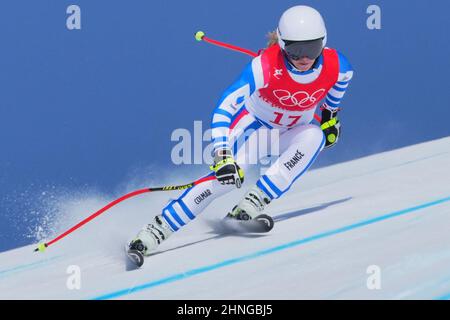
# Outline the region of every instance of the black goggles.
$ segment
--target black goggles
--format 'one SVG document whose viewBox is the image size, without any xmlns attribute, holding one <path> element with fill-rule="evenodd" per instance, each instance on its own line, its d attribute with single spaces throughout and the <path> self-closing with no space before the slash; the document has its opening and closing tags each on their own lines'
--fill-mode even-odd
<svg viewBox="0 0 450 320">
<path fill-rule="evenodd" d="M 305 41 L 295 41 L 283 40 L 285 46 L 284 50 L 287 56 L 291 59 L 295 61 L 299 60 L 304 57 L 308 57 L 309 59 L 314 60 L 318 58 L 322 52 L 323 48 L 323 37 L 318 39 Z"/>
</svg>

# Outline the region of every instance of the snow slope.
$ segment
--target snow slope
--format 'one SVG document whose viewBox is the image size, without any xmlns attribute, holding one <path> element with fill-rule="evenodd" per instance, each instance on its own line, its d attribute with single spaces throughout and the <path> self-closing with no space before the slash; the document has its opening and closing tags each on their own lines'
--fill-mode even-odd
<svg viewBox="0 0 450 320">
<path fill-rule="evenodd" d="M 144 269 L 130 271 L 123 253 L 123 245 L 169 199 L 167 194 L 148 194 L 135 198 L 117 206 L 78 232 L 51 247 L 44 253 L 33 253 L 34 245 L 0 253 L 0 299 L 291 299 L 450 299 L 450 137 L 307 172 L 285 197 L 272 203 L 268 213 L 275 218 L 276 224 L 271 233 L 264 235 L 230 235 L 214 233 L 207 222 L 222 217 L 224 213 L 241 195 L 237 191 L 214 202 L 203 215 L 161 246 L 159 253 L 147 259 Z M 80 199 L 66 204 L 68 215 L 61 231 L 103 206 L 109 199 Z M 69 277 L 68 266 L 79 266 L 81 273 L 81 290 L 69 290 L 66 284 Z M 367 286 L 369 266 L 379 266 L 381 289 L 369 290 Z"/>
</svg>

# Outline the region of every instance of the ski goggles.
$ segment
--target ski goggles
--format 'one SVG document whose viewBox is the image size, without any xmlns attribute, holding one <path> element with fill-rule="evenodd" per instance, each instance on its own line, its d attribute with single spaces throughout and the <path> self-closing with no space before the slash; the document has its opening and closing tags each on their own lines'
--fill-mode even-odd
<svg viewBox="0 0 450 320">
<path fill-rule="evenodd" d="M 318 58 L 322 52 L 323 48 L 323 37 L 318 39 L 305 41 L 297 41 L 281 40 L 285 43 L 284 51 L 290 59 L 295 61 L 299 60 L 304 57 L 308 57 L 309 59 L 314 60 Z"/>
</svg>

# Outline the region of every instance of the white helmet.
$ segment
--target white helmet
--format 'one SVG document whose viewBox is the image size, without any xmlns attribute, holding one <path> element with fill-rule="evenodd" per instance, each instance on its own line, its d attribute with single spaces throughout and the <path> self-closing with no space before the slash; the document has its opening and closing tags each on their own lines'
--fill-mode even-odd
<svg viewBox="0 0 450 320">
<path fill-rule="evenodd" d="M 278 42 L 280 46 L 284 51 L 286 43 L 282 40 L 293 41 L 306 41 L 319 39 L 323 38 L 322 42 L 323 44 L 322 48 L 325 47 L 327 40 L 327 33 L 325 23 L 320 13 L 315 9 L 311 7 L 302 5 L 298 5 L 290 8 L 283 13 L 279 21 L 277 30 Z"/>
</svg>

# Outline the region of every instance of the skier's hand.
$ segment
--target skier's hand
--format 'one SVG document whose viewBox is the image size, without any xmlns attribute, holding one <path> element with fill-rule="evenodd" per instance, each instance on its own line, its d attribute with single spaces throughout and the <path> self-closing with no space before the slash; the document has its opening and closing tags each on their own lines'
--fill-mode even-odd
<svg viewBox="0 0 450 320">
<path fill-rule="evenodd" d="M 209 168 L 215 172 L 216 177 L 219 182 L 224 185 L 227 184 L 234 184 L 238 188 L 240 188 L 244 180 L 244 173 L 242 169 L 238 166 L 234 159 L 232 155 L 231 150 L 227 149 L 219 149 L 221 150 L 216 150 L 214 160 L 214 165 Z"/>
<path fill-rule="evenodd" d="M 326 141 L 325 148 L 333 147 L 337 142 L 341 133 L 340 122 L 337 116 L 337 111 L 333 111 L 328 109 L 324 107 L 322 110 L 322 115 L 321 128 L 325 135 Z"/>
</svg>

